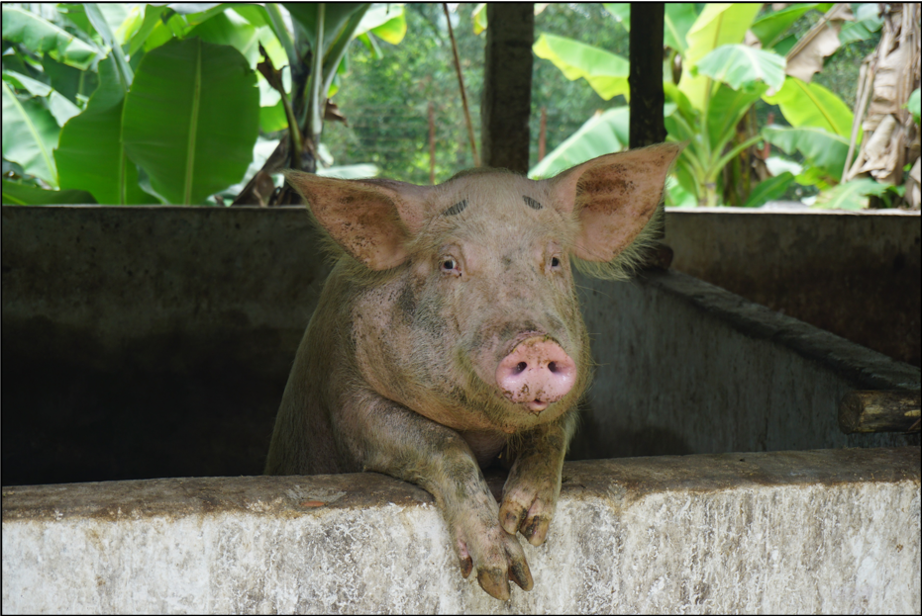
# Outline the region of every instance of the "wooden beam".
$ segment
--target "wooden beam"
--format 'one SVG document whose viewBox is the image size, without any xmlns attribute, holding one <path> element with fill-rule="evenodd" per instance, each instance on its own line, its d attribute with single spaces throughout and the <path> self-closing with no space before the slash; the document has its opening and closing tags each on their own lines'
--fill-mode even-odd
<svg viewBox="0 0 922 616">
<path fill-rule="evenodd" d="M 920 391 L 853 391 L 845 396 L 839 406 L 839 427 L 845 433 L 910 432 L 918 432 L 920 428 Z"/>
</svg>

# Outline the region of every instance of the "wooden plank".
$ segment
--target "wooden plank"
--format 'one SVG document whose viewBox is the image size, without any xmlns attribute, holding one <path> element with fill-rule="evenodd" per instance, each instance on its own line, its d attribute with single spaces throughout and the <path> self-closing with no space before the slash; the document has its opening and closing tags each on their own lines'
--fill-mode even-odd
<svg viewBox="0 0 922 616">
<path fill-rule="evenodd" d="M 839 405 L 839 424 L 842 431 L 847 434 L 856 433 L 899 432 L 919 432 L 920 425 L 920 391 L 853 391 L 845 396 Z"/>
</svg>

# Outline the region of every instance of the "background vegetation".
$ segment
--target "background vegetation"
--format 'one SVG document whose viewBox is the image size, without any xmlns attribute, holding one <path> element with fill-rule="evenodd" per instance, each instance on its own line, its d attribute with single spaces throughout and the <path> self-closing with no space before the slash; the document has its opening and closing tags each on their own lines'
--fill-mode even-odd
<svg viewBox="0 0 922 616">
<path fill-rule="evenodd" d="M 409 36 L 398 46 L 384 45 L 385 58 L 377 62 L 367 50 L 359 48 L 350 59 L 347 78 L 334 99 L 350 122 L 350 126 L 332 125 L 325 130 L 325 141 L 337 164 L 350 164 L 366 158 L 380 167 L 382 175 L 425 184 L 429 177 L 427 104 L 431 99 L 436 105 L 437 160 L 436 182 L 472 165 L 445 20 L 440 4 L 408 3 L 405 8 Z M 620 95 L 606 101 L 583 79 L 570 81 L 550 62 L 536 57 L 533 76 L 530 157 L 531 167 L 538 163 L 538 138 L 541 107 L 547 108 L 547 153 L 553 150 L 581 127 L 596 111 L 619 108 L 628 102 Z M 600 3 L 552 3 L 536 15 L 536 37 L 542 33 L 558 34 L 627 58 L 629 51 L 629 31 Z M 878 44 L 880 33 L 875 31 L 870 38 L 847 45 L 826 60 L 825 68 L 814 80 L 838 94 L 850 108 L 854 107 L 860 61 Z M 474 35 L 471 15 L 477 4 L 459 4 L 453 22 L 469 97 L 477 115 L 482 88 L 483 48 L 486 34 Z M 756 110 L 760 125 L 766 125 L 770 112 L 776 123 L 787 124 L 777 106 L 758 100 Z M 792 26 L 791 33 L 799 39 L 823 16 L 818 11 L 810 11 Z M 773 12 L 768 3 L 760 11 L 759 16 Z M 478 114 L 473 125 L 479 134 L 480 127 Z M 698 12 L 705 3 L 696 3 Z"/>
<path fill-rule="evenodd" d="M 308 11 L 299 5 L 248 5 L 197 4 L 175 10 L 161 5 L 96 5 L 92 4 L 4 4 L 3 54 L 4 134 L 4 202 L 227 203 L 244 193 L 269 203 L 257 180 L 268 182 L 268 192 L 282 183 L 276 171 L 302 162 L 290 152 L 301 151 L 305 168 L 345 177 L 380 175 L 421 184 L 429 183 L 429 107 L 435 111 L 436 183 L 472 165 L 444 10 L 438 3 L 356 5 L 328 17 L 328 23 L 348 25 L 324 38 L 322 71 L 332 106 L 322 107 L 323 93 L 308 92 L 318 24 L 316 4 Z M 684 60 L 713 77 L 717 94 L 752 91 L 737 109 L 750 119 L 749 133 L 729 123 L 722 138 L 710 128 L 716 159 L 685 162 L 670 184 L 670 203 L 720 203 L 756 205 L 768 198 L 802 198 L 839 182 L 838 176 L 812 158 L 789 126 L 790 109 L 764 93 L 774 78 L 760 73 L 813 28 L 832 4 L 789 5 L 798 11 L 772 42 L 763 41 L 764 54 L 739 84 L 721 73 L 737 59 Z M 598 147 L 623 148 L 627 119 L 625 95 L 600 97 L 598 84 L 565 76 L 566 62 L 553 50 L 536 54 L 533 74 L 530 158 L 534 174 L 545 175 Z M 624 4 L 536 4 L 536 38 L 560 45 L 586 45 L 623 58 L 628 57 L 629 13 Z M 878 45 L 880 22 L 869 19 L 861 36 L 840 37 L 845 44 L 829 57 L 812 82 L 837 94 L 842 109 L 854 107 L 860 61 Z M 477 136 L 485 38 L 482 5 L 456 4 L 450 12 Z M 144 144 L 172 133 L 170 123 L 186 106 L 200 114 L 198 147 L 205 148 L 204 134 L 221 136 L 195 159 L 209 162 L 211 170 L 173 161 L 165 166 Z M 792 167 L 789 174 L 774 169 L 756 191 L 739 172 L 749 162 L 716 160 L 728 151 L 757 147 Z M 198 56 L 221 65 L 239 65 L 239 73 L 191 86 L 194 76 L 178 81 L 178 66 Z M 157 103 L 157 88 L 175 89 L 178 84 L 203 92 L 235 83 L 236 95 Z M 701 132 L 710 120 L 682 102 L 680 93 L 670 92 L 666 115 L 685 117 L 689 130 Z M 696 3 L 669 7 L 684 23 L 673 47 L 685 47 L 685 33 L 710 5 Z M 547 110 L 546 151 L 554 154 L 538 166 L 541 109 Z M 782 15 L 767 3 L 747 17 L 753 25 Z M 578 140 L 597 139 L 608 130 L 609 143 L 565 152 Z M 101 142 L 109 143 L 107 167 L 92 169 Z M 190 149 L 188 129 L 172 146 L 172 153 Z M 101 186 L 114 168 L 121 179 L 119 186 Z M 685 140 L 676 123 L 667 118 L 671 138 Z M 149 78 L 158 64 L 166 68 L 166 81 Z M 706 174 L 692 177 L 698 163 L 711 164 Z M 172 69 L 167 56 L 174 52 L 183 57 Z M 12 24 L 27 21 L 26 13 L 37 17 L 18 30 Z M 717 194 L 704 177 L 717 177 Z M 627 92 L 625 79 L 614 90 Z M 108 142 L 92 135 L 110 134 Z"/>
</svg>

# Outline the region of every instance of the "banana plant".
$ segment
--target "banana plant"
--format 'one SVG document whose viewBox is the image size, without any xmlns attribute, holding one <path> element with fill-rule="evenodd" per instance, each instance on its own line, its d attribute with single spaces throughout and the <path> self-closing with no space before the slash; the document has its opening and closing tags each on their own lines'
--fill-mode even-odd
<svg viewBox="0 0 922 616">
<path fill-rule="evenodd" d="M 747 187 L 738 198 L 741 205 L 756 205 L 781 195 L 793 182 L 831 186 L 840 180 L 852 121 L 851 112 L 839 98 L 821 86 L 786 74 L 788 57 L 806 44 L 787 33 L 793 24 L 811 10 L 825 11 L 823 19 L 842 8 L 838 5 L 796 4 L 756 20 L 760 5 L 712 3 L 698 13 L 692 4 L 667 4 L 665 13 L 664 41 L 668 48 L 664 63 L 664 92 L 673 105 L 664 118 L 670 140 L 689 142 L 676 164 L 676 181 L 670 184 L 669 196 L 673 203 L 680 201 L 678 195 L 689 195 L 699 205 L 718 205 L 728 189 L 742 182 L 740 158 L 765 139 L 789 154 L 800 153 L 806 162 L 798 173 L 781 172 L 762 187 Z M 535 54 L 554 63 L 570 79 L 584 78 L 604 100 L 628 92 L 619 70 L 627 61 L 602 50 L 585 51 L 586 44 L 543 33 L 535 45 Z M 761 131 L 752 126 L 741 132 L 755 103 L 760 100 L 779 105 L 788 127 L 773 126 Z M 844 28 L 843 42 L 858 40 L 862 32 L 879 28 L 868 13 L 860 22 L 861 27 Z M 605 5 L 621 26 L 630 28 L 624 5 Z M 567 158 L 562 152 L 553 151 L 548 157 Z M 597 156 L 606 152 L 583 152 Z M 560 148 L 573 146 L 569 140 Z M 829 147 L 816 147 L 821 142 Z"/>
<path fill-rule="evenodd" d="M 324 118 L 341 118 L 327 101 L 345 71 L 347 47 L 357 37 L 380 53 L 376 38 L 397 44 L 407 28 L 401 5 L 339 4 L 264 4 L 193 3 L 120 5 L 87 3 L 44 6 L 41 16 L 14 5 L 3 4 L 3 203 L 60 203 L 60 190 L 98 203 L 127 204 L 163 202 L 182 204 L 201 203 L 261 169 L 269 173 L 287 166 L 315 171 Z M 256 140 L 261 127 L 286 131 L 274 153 L 267 159 L 263 142 Z M 254 204 L 254 195 L 248 183 L 237 202 Z"/>
</svg>

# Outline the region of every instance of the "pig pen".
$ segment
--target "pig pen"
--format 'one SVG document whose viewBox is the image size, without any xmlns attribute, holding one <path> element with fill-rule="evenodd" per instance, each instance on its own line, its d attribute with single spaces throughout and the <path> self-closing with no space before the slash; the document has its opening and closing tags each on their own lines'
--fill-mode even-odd
<svg viewBox="0 0 922 616">
<path fill-rule="evenodd" d="M 426 491 L 378 474 L 304 477 L 259 477 L 290 365 L 327 271 L 302 208 L 64 207 L 2 207 L 2 599 L 4 612 L 755 612 L 920 612 L 920 433 L 845 434 L 839 424 L 840 403 L 855 391 L 898 391 L 918 408 L 920 370 L 677 271 L 646 272 L 635 281 L 615 283 L 579 278 L 582 307 L 592 339 L 596 375 L 564 473 L 562 496 L 547 544 L 524 547 L 536 584 L 529 594 L 515 587 L 508 604 L 489 597 L 471 580 L 462 580 L 441 516 Z M 678 237 L 666 218 L 678 264 L 695 245 Z M 907 257 L 918 263 L 918 239 Z"/>
</svg>

